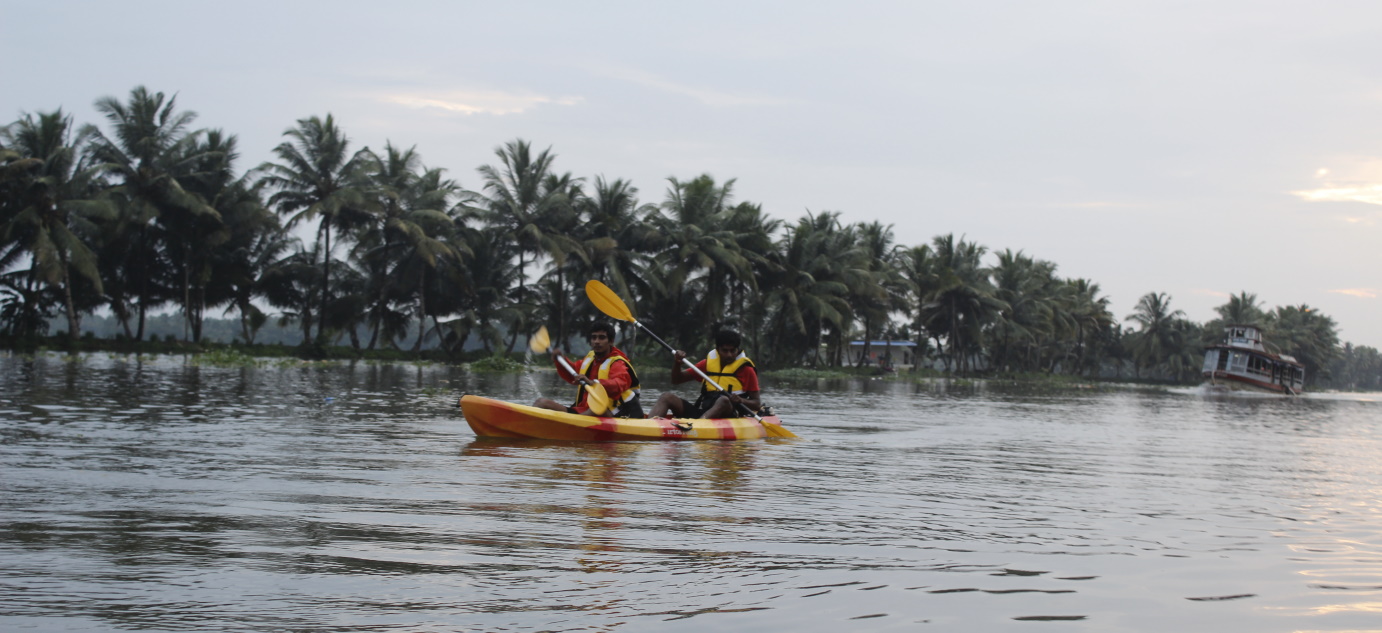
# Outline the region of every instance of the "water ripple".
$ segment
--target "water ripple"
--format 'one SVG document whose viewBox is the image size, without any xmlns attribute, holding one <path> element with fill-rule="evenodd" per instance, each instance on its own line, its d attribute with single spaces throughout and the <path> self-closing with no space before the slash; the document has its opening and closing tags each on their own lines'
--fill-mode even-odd
<svg viewBox="0 0 1382 633">
<path fill-rule="evenodd" d="M 330 631 L 505 631 L 723 628 L 814 631 L 934 628 L 997 631 L 1055 621 L 1066 630 L 1337 630 L 1373 628 L 1382 603 L 1382 467 L 1375 458 L 1382 444 L 1375 399 L 1209 400 L 1190 394 L 1116 389 L 1050 392 L 994 383 L 956 385 L 861 381 L 768 385 L 772 401 L 802 440 L 716 443 L 575 443 L 476 439 L 454 411 L 455 396 L 463 392 L 530 401 L 533 391 L 565 393 L 552 376 L 477 376 L 449 367 L 349 364 L 244 369 L 196 367 L 179 358 L 91 357 L 73 363 L 54 357 L 0 360 L 0 600 L 0 622 L 6 629 Z"/>
</svg>

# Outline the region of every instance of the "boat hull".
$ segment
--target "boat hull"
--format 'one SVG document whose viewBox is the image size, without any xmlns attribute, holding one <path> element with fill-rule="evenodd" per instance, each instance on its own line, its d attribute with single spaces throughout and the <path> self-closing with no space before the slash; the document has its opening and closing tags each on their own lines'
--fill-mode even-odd
<svg viewBox="0 0 1382 633">
<path fill-rule="evenodd" d="M 1291 390 L 1285 385 L 1258 380 L 1250 377 L 1236 375 L 1225 371 L 1204 371 L 1205 380 L 1204 387 L 1210 391 L 1223 392 L 1245 392 L 1284 395 L 1298 395 L 1298 392 Z"/>
<path fill-rule="evenodd" d="M 765 416 L 762 423 L 752 418 L 716 419 L 654 419 L 593 417 L 511 403 L 468 394 L 459 401 L 464 418 L 478 437 L 527 438 L 584 441 L 643 440 L 679 441 L 688 440 L 740 440 L 796 436 L 784 428 L 777 416 Z"/>
</svg>

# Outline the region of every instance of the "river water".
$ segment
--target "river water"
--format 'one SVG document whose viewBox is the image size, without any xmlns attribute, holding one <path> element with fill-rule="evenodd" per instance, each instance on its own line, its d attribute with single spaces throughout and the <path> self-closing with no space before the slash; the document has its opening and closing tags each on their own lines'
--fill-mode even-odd
<svg viewBox="0 0 1382 633">
<path fill-rule="evenodd" d="M 93 355 L 0 359 L 0 631 L 45 631 L 751 631 L 1382 631 L 1382 394 L 1212 400 L 1191 390 L 1153 391 L 1111 387 L 1051 390 L 993 383 L 765 382 L 767 399 L 801 439 L 694 443 L 477 440 L 453 405 L 462 392 L 526 402 L 541 394 L 569 398 L 552 374 L 478 375 L 447 366 L 283 363 L 251 368 L 207 367 L 187 358 Z"/>
</svg>

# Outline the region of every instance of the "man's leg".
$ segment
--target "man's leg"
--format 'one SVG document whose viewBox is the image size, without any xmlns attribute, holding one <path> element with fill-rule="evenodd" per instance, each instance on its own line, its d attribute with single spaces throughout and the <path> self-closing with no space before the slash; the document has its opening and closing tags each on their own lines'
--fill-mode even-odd
<svg viewBox="0 0 1382 633">
<path fill-rule="evenodd" d="M 735 412 L 735 408 L 731 400 L 726 396 L 723 395 L 715 400 L 714 404 L 707 409 L 700 417 L 708 419 L 720 419 L 734 417 Z"/>
<path fill-rule="evenodd" d="M 547 409 L 565 412 L 568 410 L 567 406 L 550 399 L 544 397 L 540 397 L 534 402 L 532 406 Z"/>
<path fill-rule="evenodd" d="M 649 414 L 651 418 L 662 417 L 667 417 L 667 413 L 672 413 L 672 417 L 682 417 L 687 407 L 686 401 L 676 394 L 669 392 L 663 392 L 653 406 Z"/>
</svg>

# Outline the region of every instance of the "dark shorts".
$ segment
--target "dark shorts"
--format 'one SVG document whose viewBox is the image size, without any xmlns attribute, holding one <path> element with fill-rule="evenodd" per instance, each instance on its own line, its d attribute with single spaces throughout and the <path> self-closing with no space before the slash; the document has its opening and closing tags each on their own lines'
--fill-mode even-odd
<svg viewBox="0 0 1382 633">
<path fill-rule="evenodd" d="M 715 393 L 711 394 L 704 394 L 698 398 L 695 402 L 691 402 L 684 399 L 681 400 L 683 413 L 680 417 L 687 418 L 702 418 L 707 411 L 714 406 L 717 400 L 726 397 L 723 393 Z"/>
</svg>

